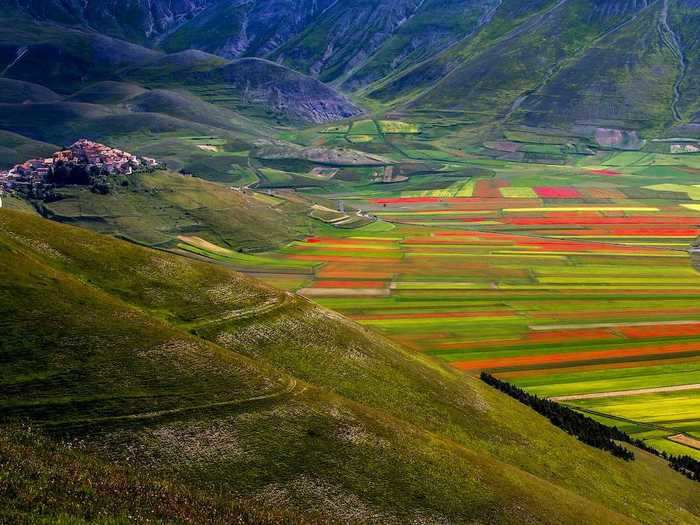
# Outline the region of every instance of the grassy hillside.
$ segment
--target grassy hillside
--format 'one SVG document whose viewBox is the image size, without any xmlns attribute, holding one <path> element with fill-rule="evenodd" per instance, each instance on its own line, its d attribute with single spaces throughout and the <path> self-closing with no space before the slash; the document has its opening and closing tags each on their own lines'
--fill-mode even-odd
<svg viewBox="0 0 700 525">
<path fill-rule="evenodd" d="M 53 91 L 38 84 L 5 78 L 0 78 L 0 103 L 5 104 L 11 104 L 33 102 L 52 102 L 60 99 L 61 97 Z"/>
<path fill-rule="evenodd" d="M 116 39 L 94 32 L 85 32 L 48 23 L 38 23 L 27 17 L 13 17 L 6 13 L 2 14 L 0 28 L 0 65 L 4 76 L 19 80 L 37 83 L 61 93 L 69 93 L 88 80 L 100 80 L 110 78 L 117 69 L 144 63 L 158 57 L 160 53 L 140 46 Z"/>
<path fill-rule="evenodd" d="M 454 371 L 405 351 L 337 315 L 297 297 L 279 292 L 223 268 L 152 251 L 16 212 L 0 211 L 0 268 L 6 276 L 1 314 L 8 322 L 0 343 L 3 418 L 29 417 L 58 437 L 67 431 L 80 439 L 79 452 L 69 457 L 89 476 L 103 462 L 134 465 L 146 479 L 167 479 L 172 491 L 207 491 L 207 497 L 244 498 L 254 509 L 282 509 L 325 521 L 368 522 L 631 523 L 699 523 L 698 488 L 656 459 L 637 451 L 638 460 L 628 464 L 579 443 L 514 401 Z M 2 443 L 38 459 L 24 470 L 13 466 L 13 487 L 32 478 L 31 468 L 41 468 L 45 447 L 24 438 L 9 436 Z M 46 493 L 34 492 L 34 501 L 50 519 L 83 512 Z M 3 511 L 22 504 L 21 492 L 10 492 L 3 484 Z M 136 497 L 131 503 L 116 498 L 114 506 L 130 510 L 151 505 Z"/>
<path fill-rule="evenodd" d="M 212 56 L 200 53 L 171 66 L 160 61 L 123 72 L 125 78 L 136 79 L 154 87 L 164 87 L 181 86 L 205 100 L 217 105 L 253 116 L 284 122 L 305 123 L 319 123 L 351 117 L 361 111 L 346 98 L 330 87 L 313 78 L 273 62 L 255 58 L 240 59 L 222 64 L 210 63 L 205 57 Z M 173 74 L 172 68 L 178 69 L 177 74 Z M 212 64 L 207 68 L 206 63 Z"/>
<path fill-rule="evenodd" d="M 693 22 L 698 7 L 686 2 L 628 3 L 567 1 L 553 2 L 503 3 L 491 20 L 474 34 L 441 53 L 397 75 L 389 75 L 366 88 L 363 95 L 368 101 L 415 111 L 434 113 L 462 111 L 474 120 L 494 126 L 504 122 L 547 128 L 556 127 L 570 129 L 578 125 L 613 127 L 641 130 L 656 136 L 676 121 L 691 118 L 687 104 L 695 99 L 692 80 L 695 60 Z M 678 107 L 684 116 L 676 115 Z"/>
<path fill-rule="evenodd" d="M 257 525 L 274 525 L 303 522 L 301 516 L 278 511 L 259 511 L 253 503 L 220 497 L 191 489 L 183 484 L 152 476 L 127 465 L 119 466 L 98 459 L 76 449 L 73 443 L 57 443 L 26 427 L 7 426 L 0 429 L 0 463 L 3 473 L 3 486 L 0 490 L 3 500 L 0 510 L 0 520 L 7 523 L 81 523 L 92 522 L 129 523 L 135 520 L 174 523 L 208 523 L 221 522 Z"/>
<path fill-rule="evenodd" d="M 107 234 L 121 236 L 141 243 L 168 246 L 175 245 L 178 235 L 195 235 L 232 248 L 258 251 L 276 248 L 304 235 L 307 229 L 305 214 L 307 210 L 303 204 L 296 204 L 280 199 L 263 200 L 251 192 L 241 192 L 193 177 L 186 177 L 168 172 L 157 172 L 152 174 L 139 174 L 128 178 L 128 185 L 115 185 L 109 195 L 99 195 L 84 187 L 66 187 L 58 190 L 60 199 L 54 202 L 40 204 L 43 213 L 55 220 L 84 226 Z"/>
<path fill-rule="evenodd" d="M 13 166 L 30 158 L 44 157 L 50 155 L 60 148 L 52 144 L 36 141 L 22 135 L 8 131 L 0 130 L 0 168 L 5 168 Z"/>
<path fill-rule="evenodd" d="M 131 99 L 147 92 L 144 88 L 136 84 L 114 81 L 102 81 L 88 85 L 72 94 L 67 100 L 75 102 L 80 102 L 94 104 L 116 104 L 123 103 Z"/>
</svg>

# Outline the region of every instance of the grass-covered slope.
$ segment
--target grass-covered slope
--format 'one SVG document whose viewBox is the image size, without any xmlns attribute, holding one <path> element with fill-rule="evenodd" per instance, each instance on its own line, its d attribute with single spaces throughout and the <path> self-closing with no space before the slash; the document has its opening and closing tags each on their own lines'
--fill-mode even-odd
<svg viewBox="0 0 700 525">
<path fill-rule="evenodd" d="M 50 155 L 59 149 L 58 146 L 40 141 L 36 141 L 24 136 L 8 131 L 0 130 L 0 168 L 6 168 L 11 167 L 30 158 L 45 157 Z"/>
<path fill-rule="evenodd" d="M 83 137 L 104 142 L 112 142 L 121 138 L 137 135 L 179 134 L 184 135 L 206 135 L 217 134 L 225 136 L 226 131 L 194 122 L 184 120 L 161 113 L 130 111 L 124 108 L 78 102 L 59 101 L 50 103 L 22 104 L 0 104 L 0 128 L 22 134 L 35 140 L 61 144 L 69 144 Z"/>
<path fill-rule="evenodd" d="M 61 97 L 53 91 L 38 84 L 5 78 L 0 78 L 0 104 L 10 104 L 36 102 L 52 102 L 60 99 Z"/>
<path fill-rule="evenodd" d="M 306 207 L 271 197 L 272 204 L 258 197 L 253 192 L 242 192 L 194 177 L 186 177 L 170 172 L 161 171 L 149 174 L 138 174 L 129 176 L 127 185 L 114 184 L 109 195 L 95 194 L 85 187 L 65 187 L 58 190 L 59 200 L 40 204 L 43 213 L 55 220 L 87 227 L 107 234 L 124 237 L 141 243 L 171 246 L 175 244 L 179 235 L 197 235 L 215 243 L 237 249 L 261 251 L 277 248 L 306 234 L 307 227 L 305 223 Z"/>
<path fill-rule="evenodd" d="M 623 3 L 609 1 L 593 2 L 568 0 L 557 2 L 503 2 L 489 21 L 474 34 L 441 53 L 397 75 L 390 75 L 368 87 L 364 95 L 370 102 L 422 111 L 463 111 L 476 121 L 534 126 L 571 128 L 580 125 L 604 126 L 641 130 L 655 135 L 680 120 L 692 118 L 688 107 L 693 99 L 694 43 L 693 21 L 698 7 L 686 2 L 645 2 Z"/>
<path fill-rule="evenodd" d="M 40 23 L 25 17 L 11 17 L 6 11 L 0 14 L 0 70 L 4 77 L 40 84 L 60 93 L 70 93 L 88 80 L 101 80 L 110 78 L 117 69 L 144 63 L 158 57 L 160 53 L 143 47 L 93 32 L 72 29 L 46 22 Z"/>
<path fill-rule="evenodd" d="M 412 0 L 395 0 L 388 2 L 372 0 L 353 2 L 337 2 L 321 15 L 300 34 L 279 47 L 271 56 L 283 60 L 291 67 L 317 75 L 323 81 L 338 81 L 350 77 L 343 85 L 348 89 L 355 89 L 433 55 L 468 34 L 483 21 L 488 21 L 489 13 L 498 3 L 493 1 L 477 2 L 470 0 L 417 2 Z"/>
<path fill-rule="evenodd" d="M 556 70 L 555 74 L 522 103 L 512 120 L 533 126 L 567 127 L 578 124 L 638 129 L 644 129 L 657 134 L 673 123 L 673 91 L 678 72 L 677 60 L 666 41 L 668 37 L 662 27 L 663 8 L 649 7 L 627 18 L 611 18 L 613 22 L 621 21 L 623 25 L 604 30 L 586 49 L 574 54 Z"/>
<path fill-rule="evenodd" d="M 499 1 L 430 0 L 422 3 L 419 10 L 408 20 L 397 27 L 395 32 L 384 41 L 377 39 L 372 39 L 356 53 L 361 57 L 367 55 L 366 59 L 356 64 L 352 60 L 345 66 L 330 63 L 328 68 L 332 74 L 344 73 L 342 87 L 351 91 L 355 91 L 369 84 L 395 74 L 433 56 L 459 41 L 466 38 L 484 25 L 489 23 L 500 3 Z"/>
<path fill-rule="evenodd" d="M 313 78 L 268 60 L 253 58 L 240 59 L 221 64 L 207 61 L 205 53 L 190 57 L 189 66 L 186 59 L 173 64 L 159 60 L 141 67 L 122 72 L 125 78 L 136 79 L 153 86 L 183 86 L 203 99 L 227 108 L 265 118 L 273 116 L 298 123 L 319 123 L 347 118 L 360 113 L 360 109 L 334 89 Z M 173 67 L 178 71 L 175 75 L 172 71 Z"/>
<path fill-rule="evenodd" d="M 0 493 L 3 498 L 0 508 L 0 521 L 4 523 L 131 523 L 135 521 L 165 523 L 235 523 L 255 525 L 281 525 L 293 522 L 300 523 L 299 516 L 291 515 L 282 510 L 261 512 L 250 502 L 221 497 L 192 489 L 181 483 L 151 475 L 133 467 L 116 465 L 98 459 L 77 449 L 72 443 L 60 444 L 47 439 L 35 430 L 13 426 L 0 428 L 0 463 L 3 475 L 3 483 Z"/>
<path fill-rule="evenodd" d="M 634 12 L 602 17 L 590 2 L 561 2 L 539 14 L 533 14 L 513 31 L 496 41 L 486 50 L 474 49 L 475 53 L 415 102 L 415 106 L 448 109 L 462 108 L 476 112 L 490 112 L 503 116 L 518 97 L 535 90 L 563 65 L 568 58 L 581 52 L 602 35 L 626 21 Z"/>
<path fill-rule="evenodd" d="M 0 396 L 3 418 L 26 417 L 60 434 L 64 430 L 81 439 L 80 452 L 68 454 L 74 469 L 89 477 L 107 460 L 110 473 L 128 461 L 144 479 L 166 479 L 172 491 L 194 491 L 199 497 L 245 499 L 249 509 L 277 509 L 328 522 L 383 523 L 409 522 L 588 523 L 699 523 L 698 487 L 640 451 L 630 464 L 577 442 L 516 402 L 452 370 L 405 351 L 337 315 L 296 296 L 281 293 L 223 268 L 153 251 L 16 212 L 0 211 L 0 269 L 3 281 Z M 3 512 L 22 506 L 23 492 L 11 489 L 34 479 L 61 478 L 62 448 L 53 468 L 42 461 L 46 453 L 42 444 L 4 433 L 0 448 L 36 458 L 25 467 L 4 459 L 2 468 L 12 465 L 11 484 L 0 485 Z M 65 504 L 84 496 L 80 489 L 53 497 L 61 488 L 32 493 L 34 507 L 48 518 L 82 516 L 84 506 Z M 114 497 L 114 507 L 126 512 L 152 505 L 146 500 Z M 104 496 L 100 483 L 90 501 Z M 127 492 L 134 478 L 124 475 Z"/>
</svg>

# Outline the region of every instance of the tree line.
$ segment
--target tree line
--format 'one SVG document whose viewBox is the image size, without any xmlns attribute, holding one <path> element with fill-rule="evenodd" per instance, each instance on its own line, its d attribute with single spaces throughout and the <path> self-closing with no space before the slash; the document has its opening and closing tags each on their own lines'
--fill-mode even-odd
<svg viewBox="0 0 700 525">
<path fill-rule="evenodd" d="M 588 445 L 604 450 L 626 461 L 631 461 L 635 459 L 634 453 L 617 442 L 627 443 L 664 459 L 668 461 L 670 466 L 690 479 L 700 482 L 700 461 L 686 455 L 676 456 L 654 449 L 643 441 L 632 437 L 620 429 L 602 424 L 562 404 L 529 393 L 507 382 L 500 380 L 487 372 L 482 372 L 480 377 L 482 381 L 510 396 L 533 409 L 540 414 L 548 418 L 550 422 Z"/>
</svg>

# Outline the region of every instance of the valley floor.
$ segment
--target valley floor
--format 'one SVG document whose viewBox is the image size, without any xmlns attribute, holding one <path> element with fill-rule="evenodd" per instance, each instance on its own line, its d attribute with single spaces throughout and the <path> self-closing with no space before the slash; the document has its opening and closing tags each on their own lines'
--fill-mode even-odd
<svg viewBox="0 0 700 525">
<path fill-rule="evenodd" d="M 598 166 L 585 161 L 576 167 L 483 162 L 495 175 L 470 179 L 452 195 L 443 190 L 398 192 L 376 185 L 334 196 L 379 218 L 374 224 L 350 230 L 318 227 L 318 234 L 267 256 L 282 262 L 315 264 L 314 276 L 271 273 L 264 277 L 272 284 L 293 289 L 318 302 L 384 334 L 407 347 L 445 361 L 471 375 L 485 369 L 538 395 L 555 398 L 643 439 L 658 449 L 700 458 L 700 452 L 681 443 L 700 437 L 700 390 L 691 387 L 700 381 L 700 274 L 695 270 L 690 248 L 700 233 L 700 196 L 695 185 L 697 156 L 612 154 Z"/>
</svg>

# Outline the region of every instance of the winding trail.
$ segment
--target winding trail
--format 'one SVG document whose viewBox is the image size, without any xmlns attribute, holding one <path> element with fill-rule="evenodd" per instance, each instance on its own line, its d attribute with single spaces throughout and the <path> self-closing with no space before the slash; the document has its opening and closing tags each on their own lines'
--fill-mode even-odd
<svg viewBox="0 0 700 525">
<path fill-rule="evenodd" d="M 200 328 L 228 321 L 260 316 L 272 312 L 285 306 L 290 302 L 292 295 L 288 293 L 285 293 L 280 296 L 273 297 L 261 303 L 246 309 L 234 310 L 230 311 L 225 314 L 213 319 L 206 319 L 201 322 L 188 324 L 186 328 L 193 329 Z"/>
<path fill-rule="evenodd" d="M 675 121 L 681 121 L 682 117 L 678 108 L 680 103 L 681 95 L 681 86 L 685 78 L 687 67 L 687 62 L 682 47 L 680 38 L 670 26 L 668 21 L 669 7 L 669 0 L 664 0 L 659 23 L 659 34 L 664 45 L 669 48 L 678 61 L 679 71 L 673 88 L 674 92 L 671 108 Z"/>
<path fill-rule="evenodd" d="M 4 77 L 7 72 L 13 67 L 27 54 L 29 50 L 27 46 L 23 46 L 18 48 L 16 54 L 15 59 L 9 64 L 4 68 L 2 72 L 0 72 L 0 77 Z"/>
<path fill-rule="evenodd" d="M 210 409 L 235 406 L 260 401 L 270 400 L 290 395 L 300 395 L 308 388 L 304 386 L 298 389 L 298 382 L 295 378 L 290 378 L 286 386 L 282 389 L 269 393 L 242 399 L 238 399 L 165 410 L 150 412 L 144 412 L 124 415 L 122 416 L 113 416 L 76 420 L 58 423 L 56 426 L 67 427 L 90 425 L 101 423 L 125 421 L 140 421 L 159 418 L 160 417 Z M 45 426 L 53 426 L 50 423 Z"/>
</svg>

